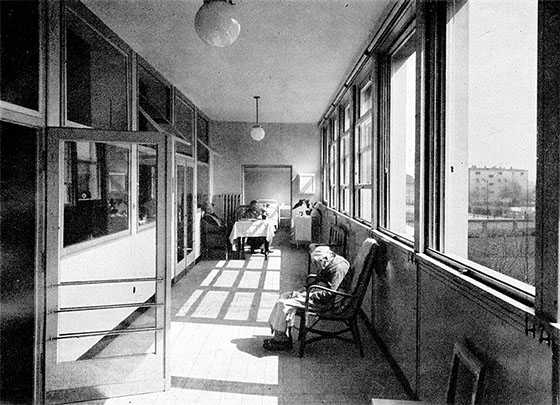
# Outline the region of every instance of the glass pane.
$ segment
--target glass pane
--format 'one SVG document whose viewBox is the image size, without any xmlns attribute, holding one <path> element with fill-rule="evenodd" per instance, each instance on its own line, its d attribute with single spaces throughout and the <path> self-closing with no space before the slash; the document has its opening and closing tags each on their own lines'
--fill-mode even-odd
<svg viewBox="0 0 560 405">
<path fill-rule="evenodd" d="M 187 165 L 186 168 L 185 180 L 186 200 L 185 215 L 186 213 L 186 248 L 187 252 L 191 252 L 193 249 L 193 240 L 194 230 L 193 226 L 194 220 L 193 216 L 194 214 L 193 208 L 194 200 L 194 167 Z"/>
<path fill-rule="evenodd" d="M 371 184 L 371 160 L 372 156 L 371 149 L 371 120 L 370 119 L 360 124 L 357 129 L 358 133 L 356 137 L 356 161 L 357 169 L 356 184 Z"/>
<path fill-rule="evenodd" d="M 351 106 L 349 103 L 344 109 L 344 126 L 343 131 L 345 132 L 349 130 L 350 129 L 351 121 Z"/>
<path fill-rule="evenodd" d="M 65 170 L 64 177 L 65 198 L 64 215 L 64 247 L 118 232 L 129 229 L 129 165 L 130 147 L 112 144 L 101 143 L 65 141 L 64 166 Z"/>
<path fill-rule="evenodd" d="M 198 116 L 197 123 L 197 139 L 201 140 L 204 144 L 209 146 L 208 122 L 200 116 Z M 205 163 L 209 163 L 209 152 L 207 148 L 200 143 L 196 146 L 198 147 L 197 152 L 197 161 Z"/>
<path fill-rule="evenodd" d="M 197 179 L 197 188 L 198 186 L 197 195 L 197 203 L 200 208 L 204 203 L 208 201 L 209 197 L 209 166 L 202 164 L 198 164 Z"/>
<path fill-rule="evenodd" d="M 177 165 L 177 263 L 185 258 L 185 256 L 191 252 L 193 248 L 193 190 L 194 170 L 190 165 Z"/>
<path fill-rule="evenodd" d="M 371 91 L 372 89 L 371 82 L 369 82 L 361 89 L 360 94 L 360 116 L 362 116 L 366 114 L 371 108 L 372 104 Z"/>
<path fill-rule="evenodd" d="M 11 1 L 1 0 L 0 5 L 0 46 L 1 50 L 0 77 L 0 99 L 4 101 L 38 111 L 39 97 L 39 1 Z"/>
<path fill-rule="evenodd" d="M 176 168 L 176 179 L 177 183 L 176 188 L 176 195 L 177 203 L 176 201 L 177 229 L 177 262 L 182 261 L 185 257 L 185 237 L 186 215 L 185 185 L 185 166 L 179 165 Z"/>
<path fill-rule="evenodd" d="M 340 209 L 345 212 L 349 212 L 350 206 L 350 193 L 348 188 L 343 188 L 341 191 L 341 207 Z"/>
<path fill-rule="evenodd" d="M 357 194 L 358 212 L 358 217 L 369 222 L 370 222 L 372 218 L 372 192 L 371 188 L 360 188 Z"/>
<path fill-rule="evenodd" d="M 140 225 L 144 225 L 150 223 L 155 223 L 157 216 L 157 151 L 155 146 L 145 145 L 138 145 L 138 220 Z"/>
<path fill-rule="evenodd" d="M 445 227 L 444 252 L 480 264 L 529 284 L 534 284 L 535 182 L 536 172 L 537 50 L 537 2 L 524 0 L 501 1 L 463 0 L 451 2 L 448 7 L 447 42 L 446 110 Z"/>
<path fill-rule="evenodd" d="M 127 74 L 127 57 L 67 9 L 66 52 L 66 58 L 67 119 L 71 121 L 96 128 L 124 130 L 128 129 Z"/>
<path fill-rule="evenodd" d="M 396 52 L 391 55 L 390 62 L 391 71 L 390 88 L 390 107 L 389 196 L 388 229 L 410 239 L 414 238 L 414 211 L 415 141 L 415 102 L 416 70 L 415 36 L 413 35 L 406 40 Z"/>
<path fill-rule="evenodd" d="M 139 65 L 137 70 L 138 74 L 139 98 L 139 105 L 152 120 L 159 124 L 169 124 L 171 115 L 171 89 L 159 80 L 143 66 Z M 146 131 L 153 130 L 153 127 L 140 111 L 139 113 L 139 130 Z"/>
<path fill-rule="evenodd" d="M 177 97 L 175 99 L 175 126 L 188 142 L 193 143 L 194 123 L 194 110 L 183 101 Z M 189 156 L 193 156 L 192 149 L 192 145 L 181 144 L 182 149 L 181 153 L 187 154 Z"/>
</svg>

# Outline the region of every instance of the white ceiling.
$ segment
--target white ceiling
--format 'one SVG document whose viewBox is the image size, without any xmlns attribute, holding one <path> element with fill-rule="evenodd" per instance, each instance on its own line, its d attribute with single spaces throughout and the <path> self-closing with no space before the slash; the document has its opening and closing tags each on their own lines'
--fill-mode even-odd
<svg viewBox="0 0 560 405">
<path fill-rule="evenodd" d="M 259 103 L 259 121 L 283 123 L 317 123 L 375 32 L 380 17 L 394 0 L 237 0 L 235 7 L 242 30 L 236 42 L 228 48 L 213 48 L 201 42 L 194 29 L 194 17 L 203 0 L 81 0 L 103 21 L 213 120 L 251 122 L 255 121 L 255 95 L 261 96 Z"/>
</svg>

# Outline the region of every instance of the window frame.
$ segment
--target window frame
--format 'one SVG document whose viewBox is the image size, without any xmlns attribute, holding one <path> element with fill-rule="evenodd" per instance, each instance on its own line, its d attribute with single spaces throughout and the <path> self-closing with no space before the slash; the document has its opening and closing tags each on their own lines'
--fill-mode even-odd
<svg viewBox="0 0 560 405">
<path fill-rule="evenodd" d="M 338 210 L 349 217 L 353 217 L 353 207 L 354 163 L 354 145 L 355 99 L 355 88 L 353 85 L 344 97 L 343 101 L 339 104 L 339 119 L 338 158 L 339 162 L 338 179 Z M 347 183 L 344 181 L 346 159 L 348 164 Z M 347 144 L 344 155 L 343 154 L 343 143 Z M 347 196 L 347 201 L 345 201 L 345 193 Z"/>
<path fill-rule="evenodd" d="M 127 105 L 127 111 L 126 116 L 127 122 L 127 126 L 126 130 L 131 130 L 132 124 L 131 113 L 132 115 L 132 100 L 131 96 L 132 90 L 131 74 L 132 66 L 132 56 L 130 48 L 119 38 L 114 34 L 95 22 L 91 12 L 79 3 L 69 2 L 63 8 L 61 23 L 61 52 L 62 56 L 60 78 L 61 82 L 60 105 L 60 113 L 62 126 L 80 128 L 91 128 L 102 129 L 98 127 L 85 125 L 68 119 L 68 82 L 67 62 L 68 58 L 67 53 L 67 32 L 69 28 L 68 15 L 70 15 L 86 28 L 90 30 L 108 45 L 123 56 L 125 60 L 126 90 L 126 94 L 125 101 Z"/>
<path fill-rule="evenodd" d="M 373 119 L 373 94 L 374 86 L 370 66 L 366 64 L 366 74 L 356 87 L 356 116 L 354 125 L 354 145 L 353 164 L 354 168 L 353 195 L 353 207 L 354 219 L 369 225 L 372 224 L 374 207 L 373 198 L 373 180 L 374 152 Z M 371 214 L 369 218 L 360 217 L 361 207 L 360 192 L 365 189 L 370 189 L 370 210 Z M 368 152 L 370 152 L 369 182 L 359 183 L 362 161 L 359 157 Z M 361 132 L 362 125 L 366 126 L 369 122 L 369 144 L 364 148 L 360 148 Z M 366 111 L 362 111 L 362 93 L 366 88 L 370 88 L 369 107 Z"/>
<path fill-rule="evenodd" d="M 380 94 L 377 101 L 374 105 L 380 117 L 380 124 L 378 145 L 379 151 L 378 178 L 373 181 L 379 183 L 378 204 L 377 214 L 378 218 L 377 230 L 410 247 L 416 246 L 419 238 L 417 227 L 417 221 L 419 197 L 418 193 L 420 176 L 419 173 L 419 147 L 420 139 L 418 129 L 418 117 L 415 122 L 415 154 L 416 160 L 414 185 L 415 191 L 414 213 L 415 217 L 415 229 L 413 239 L 407 238 L 403 235 L 394 231 L 389 228 L 390 206 L 389 202 L 390 194 L 390 168 L 391 134 L 390 126 L 391 114 L 390 110 L 391 74 L 391 56 L 407 41 L 416 34 L 416 84 L 415 88 L 416 110 L 417 116 L 420 107 L 418 101 L 419 95 L 418 84 L 421 78 L 418 74 L 419 54 L 419 49 L 420 40 L 414 16 L 410 16 L 410 18 L 402 21 L 400 26 L 394 28 L 384 43 L 379 47 L 377 55 L 378 64 L 377 68 L 378 74 L 377 78 Z"/>
<path fill-rule="evenodd" d="M 337 210 L 339 206 L 338 201 L 339 192 L 338 194 L 339 176 L 339 166 L 340 162 L 339 157 L 339 139 L 340 121 L 338 113 L 336 111 L 333 116 L 329 119 L 328 124 L 330 129 L 329 144 L 329 157 L 330 161 L 329 170 L 329 192 L 327 201 L 328 201 L 330 207 Z"/>
<path fill-rule="evenodd" d="M 417 112 L 423 111 L 429 118 L 422 116 L 419 131 L 424 136 L 421 144 L 422 150 L 420 155 L 422 176 L 426 176 L 427 181 L 416 190 L 423 195 L 422 203 L 425 211 L 424 217 L 416 224 L 424 230 L 418 234 L 422 237 L 417 246 L 417 251 L 438 262 L 513 299 L 530 307 L 536 304 L 535 298 L 539 296 L 538 280 L 544 269 L 539 267 L 538 252 L 539 241 L 543 236 L 535 235 L 535 287 L 465 258 L 441 251 L 445 235 L 445 214 L 444 209 L 445 187 L 445 161 L 446 133 L 445 129 L 446 119 L 445 113 L 446 93 L 445 81 L 446 71 L 446 46 L 447 2 L 435 3 L 423 6 L 419 15 L 424 21 L 421 31 L 418 52 L 422 52 L 424 59 L 416 62 L 428 70 L 421 73 L 424 86 L 420 95 L 423 104 L 417 108 Z M 538 145 L 543 143 L 537 130 L 537 162 L 539 157 Z M 537 91 L 537 110 L 541 109 L 539 105 L 540 90 Z M 538 218 L 539 204 L 537 196 L 536 212 Z M 537 194 L 539 191 L 539 177 L 537 173 Z M 540 86 L 541 79 L 538 72 L 537 82 Z M 540 226 L 536 218 L 536 229 Z M 540 23 L 537 29 L 541 32 Z M 434 199 L 430 196 L 441 196 Z M 486 177 L 482 182 L 489 181 Z M 554 296 L 559 297 L 557 291 Z"/>
</svg>

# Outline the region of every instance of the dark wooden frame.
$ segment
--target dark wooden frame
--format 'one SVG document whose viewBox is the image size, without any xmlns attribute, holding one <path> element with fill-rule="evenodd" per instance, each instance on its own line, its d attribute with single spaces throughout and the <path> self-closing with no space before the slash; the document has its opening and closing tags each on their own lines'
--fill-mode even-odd
<svg viewBox="0 0 560 405">
<path fill-rule="evenodd" d="M 471 404 L 474 405 L 481 404 L 482 393 L 483 389 L 485 370 L 484 364 L 472 353 L 463 345 L 459 343 L 455 343 L 453 352 L 450 376 L 446 400 L 447 404 L 455 404 L 455 396 L 457 388 L 459 365 L 462 364 L 474 375 L 474 384 L 471 397 Z"/>
</svg>

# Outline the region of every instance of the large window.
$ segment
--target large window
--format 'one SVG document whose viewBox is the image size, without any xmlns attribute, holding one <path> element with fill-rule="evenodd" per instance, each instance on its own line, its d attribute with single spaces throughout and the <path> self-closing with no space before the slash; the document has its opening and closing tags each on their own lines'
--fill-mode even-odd
<svg viewBox="0 0 560 405">
<path fill-rule="evenodd" d="M 385 226 L 391 231 L 408 239 L 414 239 L 415 182 L 415 140 L 416 88 L 416 37 L 413 33 L 402 39 L 390 54 L 388 68 L 390 93 L 388 140 L 385 153 L 388 165 L 388 180 L 386 198 L 386 221 Z"/>
<path fill-rule="evenodd" d="M 355 215 L 361 219 L 370 222 L 372 215 L 372 188 L 371 183 L 372 165 L 372 130 L 371 107 L 372 103 L 371 96 L 371 81 L 367 81 L 359 90 L 359 102 L 358 106 L 359 113 L 359 117 L 356 123 L 355 150 L 355 198 L 356 204 Z"/>
<path fill-rule="evenodd" d="M 529 284 L 534 284 L 535 252 L 536 113 L 537 109 L 537 1 L 515 0 L 504 2 L 477 0 L 456 0 L 448 2 L 446 66 L 446 108 L 444 228 L 443 244 L 434 247 L 459 260 L 467 259 L 475 269 L 481 265 Z"/>
<path fill-rule="evenodd" d="M 68 9 L 66 13 L 66 106 L 67 120 L 80 124 L 96 128 L 124 130 L 128 130 L 128 97 L 127 74 L 127 55 L 107 41 L 97 32 Z"/>
<path fill-rule="evenodd" d="M 193 108 L 180 98 L 176 96 L 175 99 L 175 127 L 187 142 L 189 142 L 191 145 L 182 142 L 178 144 L 181 148 L 181 152 L 189 156 L 193 156 L 193 141 L 195 113 Z"/>
<path fill-rule="evenodd" d="M 209 163 L 209 156 L 210 156 L 208 148 L 209 144 L 209 125 L 207 120 L 200 115 L 197 115 L 197 140 L 199 141 L 197 147 L 197 160 L 200 162 Z"/>
<path fill-rule="evenodd" d="M 171 88 L 150 71 L 142 65 L 138 65 L 138 85 L 139 111 L 138 118 L 139 130 L 143 131 L 150 130 L 154 131 L 157 130 L 156 126 L 166 126 L 170 124 L 171 120 Z"/>
<path fill-rule="evenodd" d="M 1 57 L 0 70 L 0 99 L 8 102 L 34 110 L 39 110 L 39 1 L 12 1 L 2 0 L 0 4 L 0 53 Z"/>
</svg>

